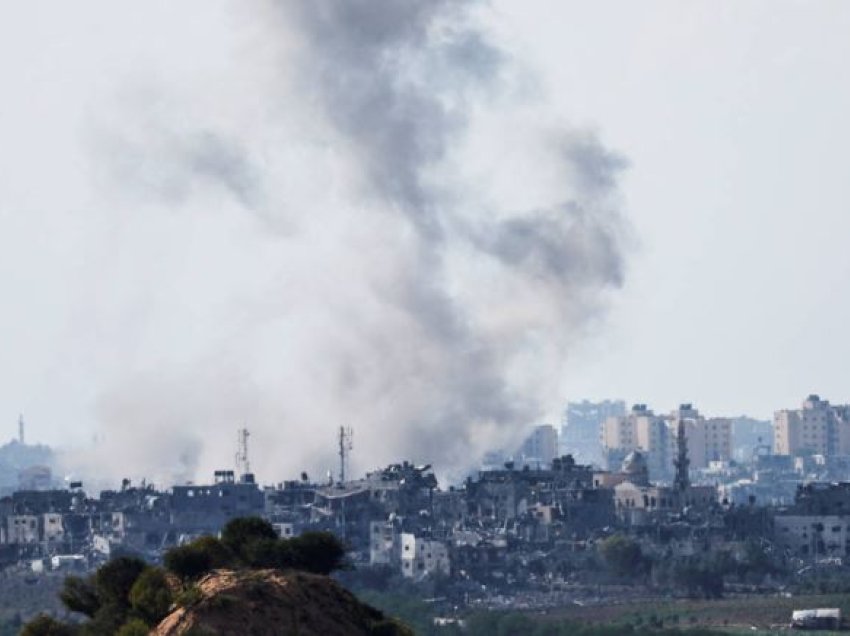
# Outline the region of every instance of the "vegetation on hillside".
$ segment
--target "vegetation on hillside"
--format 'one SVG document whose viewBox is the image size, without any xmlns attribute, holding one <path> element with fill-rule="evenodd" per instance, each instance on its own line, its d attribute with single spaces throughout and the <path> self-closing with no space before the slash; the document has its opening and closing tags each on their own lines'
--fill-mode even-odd
<svg viewBox="0 0 850 636">
<path fill-rule="evenodd" d="M 270 523 L 258 517 L 236 518 L 225 526 L 220 538 L 204 536 L 186 545 L 172 548 L 164 556 L 164 568 L 152 566 L 137 558 L 124 556 L 113 559 L 102 566 L 90 577 L 69 576 L 65 579 L 60 595 L 61 602 L 68 610 L 82 615 L 88 619 L 78 624 L 64 623 L 46 615 L 38 616 L 23 627 L 22 636 L 103 636 L 111 633 L 126 636 L 147 632 L 161 621 L 175 605 L 192 603 L 194 581 L 215 569 L 224 568 L 239 570 L 261 568 L 302 571 L 325 575 L 345 566 L 345 547 L 333 534 L 321 532 L 311 532 L 292 539 L 279 539 Z"/>
</svg>

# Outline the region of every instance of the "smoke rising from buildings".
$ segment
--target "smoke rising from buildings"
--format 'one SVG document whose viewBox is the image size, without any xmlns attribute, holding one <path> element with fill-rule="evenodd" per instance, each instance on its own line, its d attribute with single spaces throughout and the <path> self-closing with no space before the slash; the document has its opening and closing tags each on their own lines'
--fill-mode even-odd
<svg viewBox="0 0 850 636">
<path fill-rule="evenodd" d="M 235 43 L 208 74 L 138 73 L 123 79 L 88 126 L 91 169 L 98 189 L 83 241 L 98 257 L 79 267 L 84 299 L 75 324 L 93 343 L 92 375 L 99 442 L 85 463 L 101 472 L 169 479 L 204 478 L 212 468 L 232 464 L 236 429 L 245 424 L 252 432 L 252 462 L 262 478 L 273 479 L 334 467 L 334 433 L 343 424 L 355 428 L 354 468 L 365 469 L 400 458 L 436 462 L 443 472 L 464 469 L 485 449 L 511 444 L 561 399 L 558 383 L 572 343 L 605 306 L 607 292 L 623 282 L 625 230 L 616 184 L 625 160 L 604 146 L 593 131 L 565 126 L 536 100 L 523 101 L 523 71 L 489 28 L 487 6 L 450 0 L 296 0 L 292 2 L 227 6 Z"/>
</svg>

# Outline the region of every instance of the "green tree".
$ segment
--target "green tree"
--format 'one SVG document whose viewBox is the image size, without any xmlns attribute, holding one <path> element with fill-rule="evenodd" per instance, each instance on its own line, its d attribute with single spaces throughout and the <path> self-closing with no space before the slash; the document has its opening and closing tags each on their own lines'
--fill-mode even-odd
<svg viewBox="0 0 850 636">
<path fill-rule="evenodd" d="M 327 532 L 306 532 L 300 536 L 290 540 L 292 567 L 301 570 L 326 575 L 345 566 L 345 560 L 346 550 L 344 545 L 334 534 Z"/>
<path fill-rule="evenodd" d="M 284 567 L 291 562 L 291 550 L 288 542 L 278 539 L 260 538 L 262 539 L 254 539 L 248 542 L 242 547 L 243 557 L 246 564 L 251 567 L 260 568 L 277 568 Z"/>
<path fill-rule="evenodd" d="M 221 534 L 222 542 L 237 556 L 244 559 L 244 550 L 247 545 L 253 542 L 264 539 L 277 540 L 278 536 L 272 525 L 267 521 L 259 517 L 241 517 L 229 521 L 224 527 Z"/>
<path fill-rule="evenodd" d="M 204 553 L 208 555 L 210 566 L 213 569 L 228 567 L 234 565 L 235 554 L 227 547 L 223 541 L 213 536 L 206 535 L 198 538 L 191 542 L 191 545 Z"/>
<path fill-rule="evenodd" d="M 113 604 L 119 607 L 129 608 L 129 593 L 136 580 L 148 567 L 146 563 L 140 559 L 133 557 L 119 557 L 108 562 L 99 568 L 95 574 L 94 581 L 96 593 L 102 605 Z"/>
<path fill-rule="evenodd" d="M 95 586 L 91 578 L 84 579 L 76 576 L 67 576 L 64 581 L 62 589 L 59 594 L 61 602 L 71 611 L 81 613 L 89 617 L 93 617 L 102 604 L 96 590 Z"/>
<path fill-rule="evenodd" d="M 634 540 L 622 535 L 614 535 L 607 538 L 600 543 L 598 550 L 606 564 L 612 571 L 621 576 L 634 576 L 645 573 L 647 560 L 644 556 L 640 547 Z"/>
<path fill-rule="evenodd" d="M 80 634 L 84 636 L 102 636 L 114 634 L 127 619 L 129 607 L 128 601 L 125 599 L 123 603 L 111 602 L 103 604 L 91 620 L 81 625 L 80 630 Z"/>
<path fill-rule="evenodd" d="M 171 591 L 165 573 L 160 568 L 148 568 L 138 577 L 130 591 L 129 598 L 132 609 L 147 625 L 152 626 L 158 624 L 168 613 L 173 600 Z"/>
<path fill-rule="evenodd" d="M 212 569 L 212 560 L 209 553 L 191 544 L 175 547 L 167 551 L 163 558 L 163 562 L 166 568 L 185 582 L 186 581 L 198 578 Z"/>
<path fill-rule="evenodd" d="M 166 552 L 163 562 L 167 569 L 185 581 L 196 579 L 214 569 L 235 566 L 237 562 L 236 555 L 220 540 L 211 536 L 203 536 L 187 544 L 173 548 Z"/>
</svg>

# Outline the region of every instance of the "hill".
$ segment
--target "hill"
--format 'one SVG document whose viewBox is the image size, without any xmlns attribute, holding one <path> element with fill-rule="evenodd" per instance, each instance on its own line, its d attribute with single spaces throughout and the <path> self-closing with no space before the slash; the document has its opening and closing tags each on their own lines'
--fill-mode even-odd
<svg viewBox="0 0 850 636">
<path fill-rule="evenodd" d="M 275 570 L 250 570 L 246 571 L 218 570 L 202 578 L 194 589 L 193 598 L 164 618 L 152 633 L 156 636 L 175 636 L 193 634 L 242 634 L 246 636 L 278 636 L 290 634 L 304 636 L 413 636 L 411 631 L 388 618 L 381 612 L 363 603 L 329 577 L 300 572 L 283 572 Z"/>
</svg>

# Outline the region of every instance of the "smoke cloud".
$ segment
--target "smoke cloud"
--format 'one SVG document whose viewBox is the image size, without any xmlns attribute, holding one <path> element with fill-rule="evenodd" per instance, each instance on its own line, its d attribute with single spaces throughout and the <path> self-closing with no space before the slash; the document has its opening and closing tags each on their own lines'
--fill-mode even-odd
<svg viewBox="0 0 850 636">
<path fill-rule="evenodd" d="M 456 474 L 474 464 L 484 450 L 512 445 L 560 401 L 559 383 L 571 344 L 604 309 L 608 293 L 623 282 L 625 230 L 616 183 L 626 161 L 603 145 L 593 131 L 564 126 L 536 103 L 523 102 L 519 67 L 488 28 L 487 5 L 452 0 L 295 0 L 231 6 L 227 15 L 240 35 L 233 55 L 213 76 L 129 79 L 90 125 L 91 165 L 102 202 L 87 240 L 110 267 L 80 274 L 95 281 L 77 325 L 97 343 L 93 368 L 98 441 L 87 463 L 100 471 L 166 480 L 203 479 L 214 468 L 232 464 L 237 427 L 249 427 L 254 468 L 265 482 L 332 468 L 336 427 L 348 424 L 355 429 L 353 468 L 362 471 L 400 458 L 431 462 L 444 474 Z"/>
</svg>

